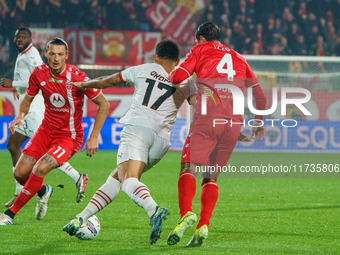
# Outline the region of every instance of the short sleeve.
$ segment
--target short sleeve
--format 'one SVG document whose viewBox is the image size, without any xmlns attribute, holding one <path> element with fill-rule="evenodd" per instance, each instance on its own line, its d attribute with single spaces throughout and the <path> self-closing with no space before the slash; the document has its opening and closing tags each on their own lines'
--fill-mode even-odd
<svg viewBox="0 0 340 255">
<path fill-rule="evenodd" d="M 251 69 L 248 63 L 246 61 L 246 87 L 252 87 L 259 84 L 259 80 L 256 77 L 254 73 Z"/>
<path fill-rule="evenodd" d="M 28 86 L 26 90 L 27 95 L 33 97 L 37 95 L 40 89 L 39 86 L 38 76 L 38 72 L 37 71 L 33 71 L 30 77 Z"/>
<path fill-rule="evenodd" d="M 124 70 L 119 73 L 121 74 L 119 74 L 122 81 L 126 83 L 135 83 L 136 73 L 136 65 L 135 67 L 131 67 Z"/>
<path fill-rule="evenodd" d="M 91 88 L 87 88 L 84 92 L 87 97 L 91 100 L 95 99 L 101 92 L 103 90 L 99 89 Z M 80 71 L 79 72 L 78 77 L 78 81 L 82 82 L 86 82 L 90 80 L 90 78 L 84 72 Z"/>
<path fill-rule="evenodd" d="M 91 100 L 95 99 L 101 92 L 102 91 L 101 89 L 87 88 L 84 93 L 85 93 L 86 96 Z"/>
</svg>

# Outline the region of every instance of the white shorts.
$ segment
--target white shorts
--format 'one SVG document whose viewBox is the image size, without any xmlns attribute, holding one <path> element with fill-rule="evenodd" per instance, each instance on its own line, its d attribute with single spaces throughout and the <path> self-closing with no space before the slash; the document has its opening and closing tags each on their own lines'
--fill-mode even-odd
<svg viewBox="0 0 340 255">
<path fill-rule="evenodd" d="M 143 169 L 146 171 L 158 163 L 169 149 L 170 145 L 169 141 L 166 140 L 157 135 L 155 131 L 147 127 L 139 126 L 126 125 L 121 133 L 121 138 L 119 147 L 117 155 L 117 165 L 126 161 L 130 160 L 137 160 L 146 163 L 146 167 Z"/>
<path fill-rule="evenodd" d="M 25 117 L 21 126 L 15 126 L 15 131 L 21 134 L 30 138 L 33 136 L 38 129 L 44 117 L 44 115 L 33 112 L 29 112 Z"/>
</svg>

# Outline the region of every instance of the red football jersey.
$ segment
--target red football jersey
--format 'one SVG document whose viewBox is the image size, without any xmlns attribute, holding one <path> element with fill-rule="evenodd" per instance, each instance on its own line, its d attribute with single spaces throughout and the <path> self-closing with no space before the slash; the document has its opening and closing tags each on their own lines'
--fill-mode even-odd
<svg viewBox="0 0 340 255">
<path fill-rule="evenodd" d="M 171 81 L 176 81 L 176 75 L 181 72 L 183 75 L 183 69 L 190 76 L 195 72 L 197 76 L 196 81 L 198 87 L 196 108 L 198 111 L 194 118 L 200 117 L 215 118 L 217 117 L 238 120 L 243 120 L 242 115 L 233 115 L 233 95 L 229 89 L 222 88 L 218 88 L 220 84 L 232 85 L 237 87 L 243 92 L 245 87 L 251 87 L 260 83 L 246 61 L 240 54 L 220 43 L 212 42 L 197 44 L 188 55 L 183 63 L 171 75 Z M 202 110 L 202 101 L 206 106 L 206 111 Z M 204 95 L 204 100 L 202 100 L 202 95 Z"/>
<path fill-rule="evenodd" d="M 87 75 L 74 66 L 66 64 L 65 69 L 58 76 L 54 76 L 47 65 L 44 64 L 36 68 L 35 68 L 30 77 L 29 84 L 26 91 L 29 96 L 34 96 L 41 90 L 44 98 L 45 108 L 44 118 L 41 125 L 48 130 L 50 130 L 53 135 L 66 135 L 78 140 L 83 140 L 83 135 L 82 120 L 83 110 L 84 94 L 90 99 L 93 99 L 101 93 L 101 90 L 89 88 L 84 91 L 79 89 L 71 84 L 70 82 L 81 82 L 89 80 Z"/>
</svg>

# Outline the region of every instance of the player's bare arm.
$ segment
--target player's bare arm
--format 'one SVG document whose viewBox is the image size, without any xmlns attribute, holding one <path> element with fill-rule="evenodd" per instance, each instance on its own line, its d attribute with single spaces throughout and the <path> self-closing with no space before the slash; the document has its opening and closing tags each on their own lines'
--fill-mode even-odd
<svg viewBox="0 0 340 255">
<path fill-rule="evenodd" d="M 20 104 L 18 113 L 13 121 L 10 123 L 9 128 L 10 133 L 13 134 L 15 133 L 15 126 L 21 126 L 22 122 L 24 118 L 28 112 L 31 104 L 34 98 L 35 97 L 31 97 L 26 94 L 23 100 Z"/>
<path fill-rule="evenodd" d="M 105 89 L 103 88 L 113 87 L 119 85 L 122 81 L 120 77 L 119 73 L 118 73 L 107 76 L 99 77 L 100 78 L 93 79 L 87 82 L 77 82 L 73 83 L 73 85 L 81 89 L 92 88 L 98 88 Z"/>
<path fill-rule="evenodd" d="M 98 151 L 98 139 L 100 132 L 101 129 L 104 123 L 108 113 L 109 109 L 109 104 L 107 100 L 104 95 L 101 92 L 96 98 L 92 100 L 92 101 L 98 105 L 98 108 L 95 119 L 94 126 L 89 138 L 84 145 L 82 149 L 83 152 L 87 146 L 87 156 L 91 157 L 94 153 Z"/>
<path fill-rule="evenodd" d="M 5 88 L 10 88 L 14 87 L 12 85 L 12 80 L 8 78 L 2 78 L 0 81 L 0 85 Z"/>
<path fill-rule="evenodd" d="M 247 142 L 251 142 L 254 138 L 253 136 L 244 132 L 240 132 L 240 134 L 238 138 L 238 141 Z"/>
<path fill-rule="evenodd" d="M 252 128 L 252 136 L 255 136 L 256 140 L 259 141 L 263 140 L 265 135 L 265 130 L 263 124 L 264 123 L 260 121 L 256 121 L 255 120 L 254 125 Z"/>
</svg>

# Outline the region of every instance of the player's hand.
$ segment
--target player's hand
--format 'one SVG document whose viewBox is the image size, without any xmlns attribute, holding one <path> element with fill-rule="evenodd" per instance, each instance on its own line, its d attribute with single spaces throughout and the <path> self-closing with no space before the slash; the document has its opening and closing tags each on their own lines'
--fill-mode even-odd
<svg viewBox="0 0 340 255">
<path fill-rule="evenodd" d="M 2 78 L 0 81 L 0 85 L 5 88 L 12 88 L 12 80 L 8 78 Z"/>
<path fill-rule="evenodd" d="M 86 89 L 82 87 L 83 82 L 73 82 L 72 84 L 76 87 L 82 90 L 84 90 Z"/>
<path fill-rule="evenodd" d="M 13 135 L 15 132 L 15 126 L 21 126 L 23 122 L 23 120 L 18 118 L 15 118 L 14 120 L 10 122 L 9 128 L 8 128 L 11 134 Z"/>
<path fill-rule="evenodd" d="M 86 155 L 91 157 L 94 154 L 98 151 L 98 139 L 95 139 L 90 137 L 85 143 L 81 151 L 85 151 L 86 146 L 87 148 Z"/>
<path fill-rule="evenodd" d="M 265 131 L 264 126 L 260 126 L 261 125 L 263 125 L 262 121 L 261 123 L 262 124 L 254 122 L 254 127 L 252 129 L 252 136 L 256 135 L 255 136 L 256 140 L 259 141 L 263 140 L 265 135 Z M 257 126 L 258 124 L 259 126 Z"/>
<path fill-rule="evenodd" d="M 240 134 L 238 138 L 238 141 L 246 142 L 250 142 L 255 138 L 249 134 L 248 134 L 244 132 L 240 132 Z"/>
<path fill-rule="evenodd" d="M 14 101 L 15 100 L 19 100 L 20 96 L 16 88 L 13 88 L 12 92 L 13 92 Z"/>
</svg>

